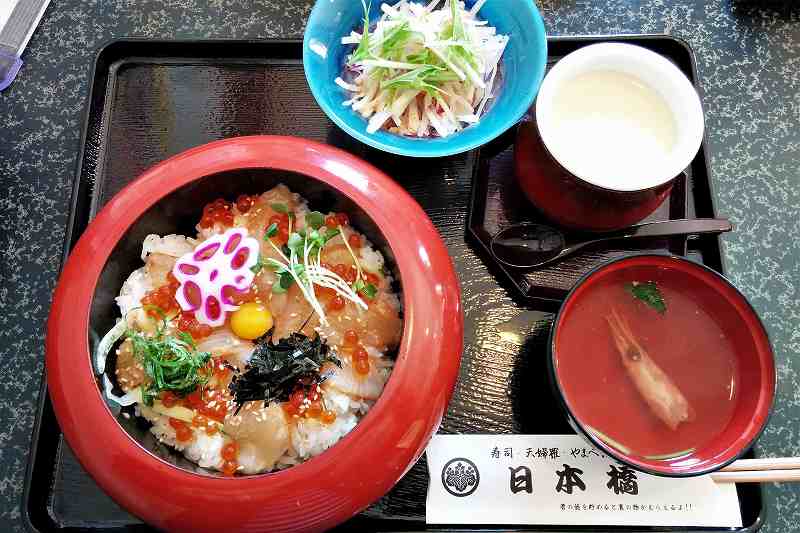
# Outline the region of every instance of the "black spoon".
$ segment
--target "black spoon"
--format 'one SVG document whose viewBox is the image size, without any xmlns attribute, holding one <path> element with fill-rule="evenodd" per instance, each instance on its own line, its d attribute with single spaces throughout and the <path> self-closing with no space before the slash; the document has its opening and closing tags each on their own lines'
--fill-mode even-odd
<svg viewBox="0 0 800 533">
<path fill-rule="evenodd" d="M 619 230 L 594 234 L 590 240 L 574 242 L 570 242 L 561 231 L 545 225 L 536 223 L 524 223 L 505 228 L 493 237 L 490 245 L 492 253 L 497 260 L 509 266 L 524 268 L 537 267 L 560 260 L 567 256 L 588 245 L 599 242 L 623 239 L 726 232 L 731 231 L 733 225 L 726 219 L 679 219 L 668 221 L 648 223 L 632 226 Z"/>
</svg>

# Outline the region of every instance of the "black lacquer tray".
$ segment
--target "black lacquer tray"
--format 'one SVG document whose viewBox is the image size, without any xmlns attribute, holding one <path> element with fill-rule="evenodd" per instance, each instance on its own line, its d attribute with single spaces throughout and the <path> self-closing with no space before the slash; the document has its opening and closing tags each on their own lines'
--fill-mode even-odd
<svg viewBox="0 0 800 533">
<path fill-rule="evenodd" d="M 127 183 L 153 164 L 191 147 L 222 138 L 254 134 L 294 135 L 329 143 L 362 157 L 391 175 L 417 199 L 441 233 L 455 263 L 461 283 L 465 316 L 465 347 L 457 388 L 440 431 L 444 433 L 504 433 L 555 434 L 572 433 L 546 381 L 545 347 L 554 312 L 569 286 L 586 270 L 608 258 L 643 249 L 593 249 L 559 266 L 526 277 L 494 266 L 484 249 L 486 238 L 503 225 L 536 214 L 514 203 L 512 163 L 513 130 L 478 151 L 435 160 L 416 160 L 378 152 L 354 140 L 331 123 L 315 103 L 304 78 L 300 41 L 174 41 L 116 40 L 97 54 L 64 249 L 66 255 L 96 211 Z M 31 531 L 151 531 L 148 527 L 116 505 L 83 470 L 62 437 L 43 381 L 23 502 L 24 515 Z M 506 527 L 438 528 L 424 525 L 427 467 L 422 459 L 385 497 L 341 527 L 340 531 L 510 530 Z M 652 218 L 711 217 L 716 213 L 703 150 L 689 169 L 688 177 Z M 671 58 L 692 80 L 696 76 L 692 53 L 684 43 L 667 36 L 549 38 L 550 63 L 580 47 L 600 41 L 619 40 L 642 45 Z M 689 241 L 672 239 L 647 244 L 644 249 L 686 255 L 717 270 L 723 269 L 719 239 L 708 237 Z M 764 505 L 759 485 L 737 486 L 745 531 L 754 531 L 763 523 Z M 514 530 L 585 531 L 587 527 L 549 526 L 518 527 Z M 689 528 L 604 528 L 625 531 L 682 531 Z"/>
</svg>

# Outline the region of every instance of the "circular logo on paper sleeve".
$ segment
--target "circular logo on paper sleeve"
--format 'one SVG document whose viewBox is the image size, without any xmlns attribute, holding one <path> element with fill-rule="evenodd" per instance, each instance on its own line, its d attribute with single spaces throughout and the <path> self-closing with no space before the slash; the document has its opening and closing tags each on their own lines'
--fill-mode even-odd
<svg viewBox="0 0 800 533">
<path fill-rule="evenodd" d="M 442 483 L 446 491 L 452 495 L 458 497 L 465 497 L 470 495 L 475 492 L 479 484 L 480 478 L 479 472 L 477 466 L 471 460 L 464 458 L 454 458 L 447 462 L 442 469 L 441 477 Z"/>
</svg>

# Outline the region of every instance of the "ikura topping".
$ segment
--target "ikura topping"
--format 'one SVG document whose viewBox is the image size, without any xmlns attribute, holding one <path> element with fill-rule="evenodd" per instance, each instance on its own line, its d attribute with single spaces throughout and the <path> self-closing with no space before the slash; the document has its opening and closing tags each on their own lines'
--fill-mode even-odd
<svg viewBox="0 0 800 533">
<path fill-rule="evenodd" d="M 252 269 L 259 260 L 259 245 L 257 240 L 247 236 L 247 231 L 242 228 L 233 228 L 220 235 L 213 236 L 202 243 L 192 252 L 184 255 L 176 262 L 172 272 L 181 285 L 174 296 L 182 310 L 194 312 L 199 323 L 214 327 L 218 327 L 224 324 L 228 312 L 238 309 L 225 293 L 226 286 L 242 292 L 249 290 L 255 275 Z"/>
<path fill-rule="evenodd" d="M 220 455 L 223 461 L 222 472 L 226 475 L 231 476 L 238 470 L 238 464 L 239 446 L 237 442 L 231 441 L 223 446 L 220 452 Z"/>
<path fill-rule="evenodd" d="M 167 315 L 171 315 L 179 312 L 179 305 L 175 298 L 176 292 L 181 283 L 170 273 L 167 274 L 167 284 L 150 291 L 145 294 L 141 301 L 142 305 L 149 316 L 156 319 L 160 319 Z"/>
<path fill-rule="evenodd" d="M 270 237 L 279 244 L 286 244 L 289 238 L 290 218 L 288 213 L 280 213 L 270 217 L 268 228 L 274 227 L 276 230 L 275 234 Z M 273 205 L 273 209 L 278 206 L 277 205 Z"/>
<path fill-rule="evenodd" d="M 255 202 L 255 198 L 250 196 L 244 195 L 240 195 L 236 201 L 236 206 L 240 213 L 247 213 L 251 208 Z"/>
<path fill-rule="evenodd" d="M 175 430 L 176 434 L 176 440 L 180 443 L 185 443 L 191 441 L 193 437 L 193 432 L 191 428 L 182 420 L 170 417 L 169 422 L 170 426 Z"/>
<path fill-rule="evenodd" d="M 198 414 L 193 417 L 192 422 L 192 427 L 203 430 L 208 435 L 215 435 L 219 431 L 218 426 L 216 423 L 205 416 L 200 414 Z"/>
<path fill-rule="evenodd" d="M 357 249 L 361 247 L 362 246 L 362 242 L 361 238 L 358 234 L 352 233 L 348 238 L 348 242 L 351 247 Z"/>
<path fill-rule="evenodd" d="M 180 398 L 171 391 L 166 391 L 160 394 L 160 400 L 163 406 L 167 408 L 171 408 L 177 404 Z"/>
<path fill-rule="evenodd" d="M 228 399 L 226 394 L 222 391 L 210 388 L 206 389 L 199 388 L 184 398 L 184 404 L 187 408 L 192 409 L 209 419 L 222 423 L 228 413 Z"/>
<path fill-rule="evenodd" d="M 363 347 L 359 345 L 354 350 L 352 355 L 354 368 L 357 373 L 363 375 L 369 374 L 370 367 L 369 356 L 367 351 Z"/>
<path fill-rule="evenodd" d="M 210 228 L 217 224 L 224 226 L 232 226 L 234 222 L 234 214 L 232 209 L 232 205 L 226 202 L 222 199 L 218 199 L 213 202 L 205 206 L 202 217 L 200 221 L 199 226 L 204 229 Z"/>
<path fill-rule="evenodd" d="M 177 320 L 177 329 L 185 332 L 192 336 L 192 339 L 199 340 L 209 336 L 212 332 L 212 328 L 207 325 L 199 323 L 192 312 L 181 311 Z"/>
<path fill-rule="evenodd" d="M 314 384 L 308 389 L 303 385 L 298 385 L 289 397 L 288 401 L 283 404 L 283 408 L 287 415 L 297 418 L 301 418 L 317 419 L 326 424 L 332 423 L 336 418 L 336 412 L 325 408 L 323 394 L 321 389 L 318 384 Z"/>
<path fill-rule="evenodd" d="M 218 382 L 224 381 L 228 377 L 232 371 L 230 367 L 225 364 L 225 360 L 221 357 L 214 357 L 210 363 L 210 372 L 212 377 L 216 378 Z"/>
</svg>

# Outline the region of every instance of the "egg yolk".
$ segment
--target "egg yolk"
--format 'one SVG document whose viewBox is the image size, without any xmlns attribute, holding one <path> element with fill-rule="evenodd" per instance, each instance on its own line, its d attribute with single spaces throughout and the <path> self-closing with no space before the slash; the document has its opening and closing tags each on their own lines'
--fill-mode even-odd
<svg viewBox="0 0 800 533">
<path fill-rule="evenodd" d="M 240 306 L 239 309 L 232 313 L 230 321 L 231 328 L 234 334 L 243 339 L 253 340 L 263 335 L 273 327 L 273 318 L 269 310 L 262 304 L 254 302 L 249 302 Z"/>
</svg>

